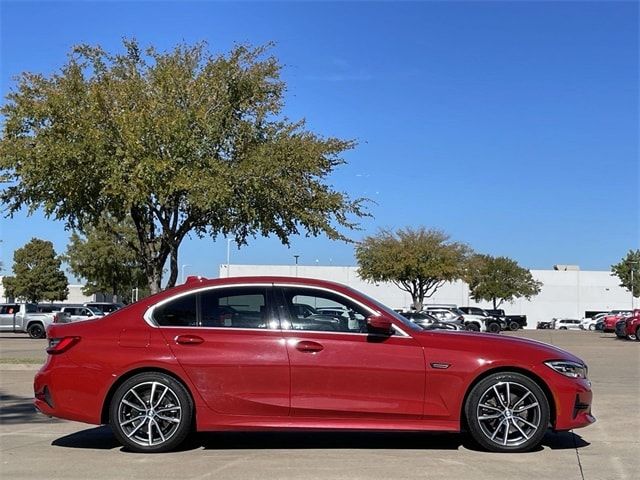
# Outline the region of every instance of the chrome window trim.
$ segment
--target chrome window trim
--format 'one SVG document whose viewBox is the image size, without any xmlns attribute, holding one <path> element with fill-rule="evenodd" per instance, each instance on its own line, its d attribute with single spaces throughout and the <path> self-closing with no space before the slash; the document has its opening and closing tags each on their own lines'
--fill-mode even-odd
<svg viewBox="0 0 640 480">
<path fill-rule="evenodd" d="M 373 335 L 368 333 L 352 332 L 329 332 L 309 330 L 295 330 L 287 329 L 220 327 L 184 326 L 160 326 L 154 321 L 153 316 L 155 309 L 169 302 L 187 295 L 200 293 L 206 291 L 224 288 L 253 287 L 281 287 L 304 288 L 320 290 L 338 295 L 355 303 L 374 315 L 379 316 L 382 314 L 378 311 L 373 309 L 359 301 L 333 289 L 312 285 L 292 283 L 262 283 L 245 283 L 204 286 L 179 293 L 166 298 L 148 308 L 144 313 L 143 318 L 148 325 L 153 328 L 159 328 L 178 329 L 191 328 L 201 330 L 206 329 L 210 330 L 253 331 L 263 332 L 268 331 L 293 332 L 349 335 L 361 335 L 368 336 Z M 395 324 L 391 323 L 393 328 L 399 335 L 394 338 L 412 338 L 409 334 Z"/>
<path fill-rule="evenodd" d="M 224 288 L 253 287 L 272 287 L 273 283 L 242 283 L 240 284 L 235 284 L 215 285 L 205 286 L 178 293 L 178 294 L 168 297 L 149 307 L 145 312 L 143 316 L 146 323 L 153 328 L 196 328 L 201 329 L 206 328 L 219 330 L 223 328 L 238 330 L 276 331 L 276 329 L 262 329 L 226 327 L 200 327 L 194 326 L 190 327 L 180 326 L 161 326 L 156 323 L 153 318 L 153 313 L 155 309 L 169 302 L 187 295 L 200 293 L 206 291 Z"/>
</svg>

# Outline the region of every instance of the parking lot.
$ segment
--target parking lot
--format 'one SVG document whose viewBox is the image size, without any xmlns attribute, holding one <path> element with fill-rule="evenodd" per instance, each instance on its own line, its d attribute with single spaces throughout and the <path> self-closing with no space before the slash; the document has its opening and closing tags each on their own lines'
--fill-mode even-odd
<svg viewBox="0 0 640 480">
<path fill-rule="evenodd" d="M 231 479 L 274 478 L 335 479 L 386 478 L 509 479 L 524 478 L 547 479 L 640 479 L 638 463 L 640 448 L 640 342 L 617 340 L 614 335 L 597 332 L 540 330 L 510 333 L 539 340 L 567 349 L 581 357 L 588 363 L 594 394 L 593 411 L 598 421 L 588 428 L 564 433 L 548 433 L 540 450 L 522 454 L 498 454 L 479 451 L 463 435 L 411 433 L 279 433 L 212 433 L 193 435 L 180 451 L 156 455 L 135 454 L 123 450 L 116 442 L 109 428 L 47 418 L 35 413 L 31 405 L 33 375 L 45 357 L 45 341 L 7 334 L 0 335 L 0 446 L 1 458 L 0 477 L 8 479 L 111 479 L 118 478 Z"/>
</svg>

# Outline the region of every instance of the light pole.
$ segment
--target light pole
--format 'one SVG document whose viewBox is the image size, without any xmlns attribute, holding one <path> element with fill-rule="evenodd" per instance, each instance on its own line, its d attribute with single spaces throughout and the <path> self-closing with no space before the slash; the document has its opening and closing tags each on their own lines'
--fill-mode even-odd
<svg viewBox="0 0 640 480">
<path fill-rule="evenodd" d="M 295 264 L 295 275 L 297 278 L 298 274 L 298 260 L 300 256 L 301 255 L 296 254 L 295 256 L 294 254 Z"/>
<path fill-rule="evenodd" d="M 230 275 L 230 247 L 232 239 L 228 238 L 227 241 L 227 256 L 226 260 L 227 266 L 227 277 L 231 276 Z"/>
<path fill-rule="evenodd" d="M 185 281 L 185 268 L 192 266 L 189 264 L 183 264 L 181 267 L 181 274 L 182 282 L 184 285 Z"/>
<path fill-rule="evenodd" d="M 627 263 L 631 265 L 630 269 L 631 287 L 631 309 L 634 310 L 634 275 L 635 265 L 640 263 L 640 261 L 628 261 Z"/>
</svg>

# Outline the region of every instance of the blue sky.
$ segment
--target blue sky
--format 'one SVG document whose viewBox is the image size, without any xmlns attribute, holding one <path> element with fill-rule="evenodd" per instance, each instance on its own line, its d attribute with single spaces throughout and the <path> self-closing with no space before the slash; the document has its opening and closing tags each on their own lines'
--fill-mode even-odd
<svg viewBox="0 0 640 480">
<path fill-rule="evenodd" d="M 510 256 L 528 268 L 549 268 L 556 263 L 578 264 L 584 269 L 606 269 L 639 243 L 638 80 L 638 2 L 412 2 L 408 3 L 246 2 L 1 2 L 1 85 L 3 98 L 12 85 L 12 77 L 23 71 L 51 73 L 62 65 L 71 46 L 78 43 L 99 44 L 110 50 L 121 49 L 121 37 L 133 37 L 164 50 L 178 43 L 206 40 L 213 52 L 225 52 L 235 43 L 276 43 L 273 52 L 285 66 L 282 75 L 288 85 L 286 114 L 292 118 L 306 117 L 309 128 L 321 134 L 358 139 L 359 146 L 344 156 L 348 162 L 331 177 L 332 184 L 354 197 L 365 196 L 377 202 L 370 207 L 374 218 L 362 221 L 363 231 L 351 233 L 356 240 L 379 229 L 421 225 L 443 229 L 456 240 L 467 242 L 479 252 Z M 258 238 L 230 255 L 233 263 L 293 263 L 293 254 L 299 254 L 301 264 L 354 265 L 353 245 L 300 237 L 288 249 L 275 240 Z M 35 236 L 52 240 L 61 253 L 69 236 L 62 224 L 24 213 L 1 221 L 1 257 L 6 273 L 11 267 L 13 250 Z M 194 238 L 182 244 L 180 264 L 190 264 L 188 272 L 214 276 L 226 258 L 226 241 Z"/>
</svg>

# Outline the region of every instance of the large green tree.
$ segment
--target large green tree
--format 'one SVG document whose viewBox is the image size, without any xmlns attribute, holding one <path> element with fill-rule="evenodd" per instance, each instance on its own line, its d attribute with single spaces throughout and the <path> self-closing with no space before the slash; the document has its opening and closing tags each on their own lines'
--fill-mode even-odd
<svg viewBox="0 0 640 480">
<path fill-rule="evenodd" d="M 7 291 L 7 295 L 23 299 L 30 302 L 36 302 L 44 300 L 50 301 L 65 300 L 68 295 L 68 280 L 61 268 L 61 259 L 55 252 L 52 242 L 32 237 L 32 240 L 14 252 L 13 276 L 3 278 L 3 284 Z"/>
<path fill-rule="evenodd" d="M 488 255 L 475 255 L 468 260 L 465 278 L 468 284 L 471 296 L 475 301 L 491 301 L 495 310 L 505 301 L 510 302 L 517 298 L 524 297 L 529 299 L 540 292 L 542 283 L 534 279 L 529 270 L 519 266 L 517 262 L 507 257 L 495 257 Z"/>
<path fill-rule="evenodd" d="M 125 53 L 111 54 L 99 47 L 75 46 L 62 70 L 52 75 L 23 73 L 0 111 L 4 117 L 0 151 L 0 173 L 11 182 L 0 195 L 10 214 L 26 206 L 30 212 L 41 207 L 47 216 L 66 221 L 66 227 L 85 231 L 88 225 L 97 226 L 104 213 L 117 220 L 132 219 L 137 235 L 130 243 L 144 269 L 150 289 L 156 293 L 161 287 L 163 269 L 168 261 L 169 276 L 167 286 L 174 286 L 178 276 L 178 248 L 190 231 L 200 236 L 232 236 L 240 246 L 251 237 L 274 235 L 287 245 L 291 235 L 304 234 L 346 240 L 344 231 L 356 227 L 356 219 L 366 214 L 361 199 L 353 199 L 327 184 L 327 177 L 344 162 L 340 154 L 354 147 L 354 141 L 322 137 L 306 129 L 303 121 L 291 121 L 283 116 L 285 85 L 280 76 L 281 66 L 265 47 L 236 46 L 227 54 L 212 56 L 203 44 L 178 46 L 167 53 L 140 47 L 136 41 L 124 41 Z"/>
<path fill-rule="evenodd" d="M 635 250 L 630 250 L 625 257 L 623 257 L 619 263 L 611 266 L 611 271 L 619 278 L 621 286 L 632 292 L 634 297 L 640 297 L 640 249 Z M 633 272 L 633 283 L 632 280 L 632 270 Z"/>
<path fill-rule="evenodd" d="M 115 223 L 110 218 L 104 218 L 97 227 L 87 226 L 84 235 L 73 231 L 65 256 L 65 260 L 74 276 L 85 278 L 87 282 L 83 289 L 84 294 L 89 295 L 100 293 L 109 293 L 116 297 L 120 297 L 130 302 L 132 289 L 146 286 L 146 278 L 144 274 L 144 268 L 135 252 L 128 244 L 137 234 L 131 222 Z"/>
<path fill-rule="evenodd" d="M 359 275 L 366 280 L 376 282 L 391 282 L 411 295 L 414 309 L 422 310 L 424 299 L 430 297 L 446 282 L 460 279 L 464 273 L 466 259 L 470 252 L 469 247 L 464 244 L 450 241 L 450 236 L 441 231 L 407 227 L 396 231 L 382 230 L 377 234 L 366 238 L 356 246 L 356 258 L 359 265 Z"/>
</svg>

